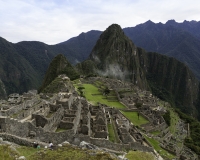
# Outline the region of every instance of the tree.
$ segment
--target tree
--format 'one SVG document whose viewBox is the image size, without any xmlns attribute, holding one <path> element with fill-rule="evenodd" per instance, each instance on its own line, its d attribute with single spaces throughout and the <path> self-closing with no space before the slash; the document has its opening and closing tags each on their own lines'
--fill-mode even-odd
<svg viewBox="0 0 200 160">
<path fill-rule="evenodd" d="M 104 90 L 104 94 L 107 95 L 111 92 L 110 91 L 107 86 Z"/>
</svg>

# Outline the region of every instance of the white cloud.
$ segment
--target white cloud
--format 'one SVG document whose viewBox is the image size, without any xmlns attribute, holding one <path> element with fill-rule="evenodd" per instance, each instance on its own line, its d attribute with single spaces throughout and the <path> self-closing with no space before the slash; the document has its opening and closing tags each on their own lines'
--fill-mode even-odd
<svg viewBox="0 0 200 160">
<path fill-rule="evenodd" d="M 186 20 L 195 20 L 199 21 L 200 9 L 199 11 L 200 2 L 197 0 L 190 1 L 182 0 L 173 1 L 175 0 L 125 0 L 121 1 L 107 0 L 76 0 L 72 1 L 68 0 L 17 0 L 0 0 L 0 21 L 1 19 L 0 28 L 0 36 L 12 42 L 18 42 L 24 40 L 35 40 L 44 42 L 48 44 L 55 44 L 66 40 L 83 32 L 86 32 L 93 29 L 98 30 L 104 30 L 113 23 L 117 23 L 123 27 L 129 27 L 134 26 L 140 23 L 143 23 L 149 19 L 156 23 L 160 22 L 164 23 L 170 19 L 174 19 L 179 22 Z"/>
</svg>

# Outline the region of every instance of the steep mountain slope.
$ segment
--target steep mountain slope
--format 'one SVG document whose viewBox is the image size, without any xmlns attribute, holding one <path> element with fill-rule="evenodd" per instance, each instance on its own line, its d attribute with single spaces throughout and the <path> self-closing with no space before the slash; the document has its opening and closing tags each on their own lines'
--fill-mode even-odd
<svg viewBox="0 0 200 160">
<path fill-rule="evenodd" d="M 189 66 L 191 70 L 195 73 L 199 80 L 200 78 L 200 39 L 198 39 L 198 34 L 200 34 L 200 29 L 195 29 L 197 30 L 192 32 L 192 28 L 197 28 L 197 27 L 200 23 L 188 22 L 187 23 L 188 27 L 190 23 L 191 28 L 185 27 L 183 26 L 186 22 L 178 24 L 179 23 L 169 21 L 165 24 L 160 23 L 156 24 L 150 21 L 147 21 L 146 23 L 138 25 L 135 27 L 125 28 L 124 31 L 126 34 L 136 45 L 141 47 L 148 51 L 157 52 L 177 59 Z M 197 33 L 197 36 L 195 36 L 195 33 Z"/>
<path fill-rule="evenodd" d="M 101 32 L 99 31 L 91 31 L 86 33 L 82 33 L 77 37 L 69 39 L 71 40 L 54 45 L 48 45 L 44 43 L 35 41 L 25 41 L 14 44 L 9 42 L 2 38 L 0 38 L 0 78 L 2 82 L 0 88 L 0 98 L 5 98 L 9 94 L 16 92 L 22 93 L 30 89 L 37 89 L 41 84 L 44 76 L 49 64 L 56 55 L 60 54 L 64 54 L 67 58 L 71 64 L 75 64 L 84 60 L 87 58 L 98 38 Z M 5 93 L 3 88 L 1 86 L 5 86 Z M 18 78 L 17 75 L 21 75 Z"/>
<path fill-rule="evenodd" d="M 198 105 L 197 104 L 197 98 L 199 91 L 198 87 L 199 83 L 193 74 L 187 66 L 173 58 L 168 57 L 160 54 L 150 52 L 148 53 L 144 50 L 135 46 L 130 39 L 126 37 L 120 26 L 116 24 L 113 24 L 106 29 L 101 35 L 90 55 L 89 60 L 95 64 L 96 68 L 93 72 L 105 76 L 107 76 L 130 81 L 145 89 L 151 89 L 155 95 L 170 102 L 178 107 L 183 111 L 187 113 L 192 114 L 197 116 Z"/>
<path fill-rule="evenodd" d="M 2 81 L 5 87 L 6 92 L 9 93 L 17 92 L 21 93 L 26 90 L 34 88 L 38 85 L 37 73 L 36 72 L 29 64 L 25 58 L 18 54 L 16 50 L 13 46 L 13 44 L 9 42 L 2 38 L 0 38 L 0 78 Z M 6 96 L 2 96 L 3 99 Z"/>
<path fill-rule="evenodd" d="M 91 52 L 101 33 L 100 31 L 90 31 L 86 33 L 81 33 L 80 35 L 69 40 L 55 45 L 49 45 L 39 42 L 20 42 L 16 44 L 11 43 L 1 38 L 0 49 L 0 78 L 2 82 L 6 87 L 6 93 L 9 94 L 13 92 L 23 92 L 33 88 L 38 88 L 41 84 L 47 68 L 53 57 L 59 54 L 64 54 L 67 58 L 71 64 L 76 64 L 77 62 L 81 62 L 87 58 Z M 129 38 L 134 41 L 135 44 L 149 51 L 162 53 L 175 58 L 183 62 L 189 66 L 198 78 L 200 78 L 200 57 L 199 53 L 200 49 L 199 30 L 199 22 L 190 21 L 192 22 L 185 21 L 182 23 L 177 23 L 174 21 L 169 21 L 165 24 L 160 23 L 156 24 L 150 21 L 132 28 L 125 28 L 124 31 Z M 17 77 L 4 76 L 14 74 L 11 72 L 23 72 L 23 73 L 20 79 L 16 78 Z M 85 61 L 85 67 L 93 65 L 91 62 Z M 18 71 L 10 68 L 17 68 Z M 12 80 L 8 80 L 11 78 Z"/>
<path fill-rule="evenodd" d="M 119 79 L 126 80 L 124 79 L 129 80 L 138 85 L 142 88 L 147 88 L 147 84 L 144 76 L 145 72 L 144 67 L 140 65 L 140 58 L 136 51 L 137 47 L 133 44 L 131 40 L 127 38 L 119 25 L 115 24 L 113 24 L 106 29 L 100 37 L 92 51 L 90 55 L 90 59 L 94 61 L 97 66 L 99 74 L 118 78 Z"/>
<path fill-rule="evenodd" d="M 197 116 L 196 111 L 199 107 L 194 104 L 197 103 L 199 90 L 198 88 L 199 86 L 199 82 L 195 77 L 194 75 L 187 66 L 173 58 L 170 58 L 166 56 L 156 53 L 148 52 L 150 53 L 146 53 L 147 59 L 147 64 L 146 64 L 148 67 L 146 77 L 153 92 L 157 96 L 162 99 L 165 99 L 171 103 L 178 107 L 184 112 L 188 114 L 192 114 Z"/>
<path fill-rule="evenodd" d="M 1 81 L 0 92 L 0 98 L 4 98 L 8 95 L 15 92 L 22 93 L 30 89 L 37 89 L 41 84 L 43 78 L 50 62 L 57 54 L 62 53 L 66 55 L 72 64 L 74 64 L 78 61 L 84 60 L 77 53 L 69 49 L 67 45 L 63 44 L 53 45 L 48 45 L 44 43 L 40 42 L 33 41 L 31 42 L 25 41 L 14 44 L 9 42 L 2 38 L 0 38 L 0 77 Z M 4 85 L 5 87 L 5 92 L 4 89 Z"/>
<path fill-rule="evenodd" d="M 79 75 L 69 62 L 67 60 L 65 56 L 61 54 L 60 54 L 56 56 L 52 61 L 49 66 L 44 78 L 43 83 L 39 90 L 40 93 L 43 89 L 45 89 L 57 76 L 58 78 L 58 75 L 62 74 L 66 74 L 66 76 L 67 76 L 72 80 L 77 79 L 75 78 L 79 78 Z"/>
<path fill-rule="evenodd" d="M 143 24 L 137 25 L 136 27 L 124 28 L 124 32 L 136 45 L 143 48 L 148 51 L 157 52 L 168 56 L 173 57 L 188 65 L 195 75 L 200 79 L 200 26 L 200 22 L 192 21 L 185 21 L 182 23 L 178 23 L 173 20 L 171 20 L 164 24 L 160 23 L 156 24 L 150 21 L 148 21 Z M 68 41 L 64 42 L 66 44 L 70 44 L 67 46 L 71 49 L 80 48 L 81 45 L 81 55 L 83 55 L 84 59 L 88 57 L 91 51 L 95 44 L 98 39 L 101 32 L 99 31 L 93 32 L 91 31 L 93 36 L 89 36 L 91 33 L 89 32 L 84 34 L 85 39 L 83 38 L 81 39 L 82 34 Z M 73 39 L 74 43 L 69 42 Z M 90 42 L 89 38 L 93 38 Z M 87 43 L 87 47 L 85 47 L 85 43 Z M 91 43 L 91 45 L 88 44 Z"/>
</svg>

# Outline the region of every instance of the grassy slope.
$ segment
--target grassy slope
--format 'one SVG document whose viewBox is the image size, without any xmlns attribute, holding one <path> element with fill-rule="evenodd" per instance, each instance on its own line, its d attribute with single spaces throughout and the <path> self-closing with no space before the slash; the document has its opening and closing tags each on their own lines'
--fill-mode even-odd
<svg viewBox="0 0 200 160">
<path fill-rule="evenodd" d="M 153 154 L 147 152 L 135 151 L 131 151 L 127 153 L 129 154 L 126 155 L 126 159 L 127 158 L 130 160 L 155 160 L 155 156 L 154 158 Z"/>
<path fill-rule="evenodd" d="M 144 135 L 146 140 L 150 143 L 159 154 L 163 157 L 168 157 L 166 158 L 171 159 L 175 158 L 175 156 L 169 153 L 165 150 L 163 149 L 159 146 L 159 142 L 154 139 L 148 137 Z"/>
<path fill-rule="evenodd" d="M 109 141 L 116 142 L 117 141 L 115 136 L 114 129 L 112 125 L 113 124 L 108 124 L 109 140 L 111 140 Z"/>
<path fill-rule="evenodd" d="M 106 96 L 103 96 L 101 92 L 98 91 L 98 88 L 91 84 L 82 84 L 81 86 L 85 88 L 83 91 L 84 93 L 85 98 L 91 103 L 94 105 L 97 105 L 98 102 L 103 104 L 107 104 L 106 105 L 120 109 L 124 109 L 125 107 L 124 105 L 117 101 L 115 101 L 111 102 L 106 99 Z M 79 87 L 77 84 L 74 84 L 74 85 L 76 88 Z M 98 94 L 99 95 L 94 95 L 94 94 Z"/>
<path fill-rule="evenodd" d="M 25 156 L 27 160 L 72 160 L 115 160 L 115 158 L 110 156 L 109 154 L 96 151 L 88 150 L 86 149 L 84 150 L 77 147 L 73 147 L 70 145 L 66 145 L 55 150 L 43 149 L 45 148 L 38 149 L 30 147 L 25 147 L 25 146 L 17 148 L 17 152 L 12 149 L 7 145 L 0 145 L 0 159 L 3 160 L 14 160 L 16 159 L 15 156 L 19 157 L 20 156 Z"/>
<path fill-rule="evenodd" d="M 140 115 L 138 120 L 138 112 L 129 112 L 121 111 L 125 117 L 126 116 L 134 125 L 139 126 L 143 124 L 149 123 L 149 121 L 142 116 Z"/>
</svg>

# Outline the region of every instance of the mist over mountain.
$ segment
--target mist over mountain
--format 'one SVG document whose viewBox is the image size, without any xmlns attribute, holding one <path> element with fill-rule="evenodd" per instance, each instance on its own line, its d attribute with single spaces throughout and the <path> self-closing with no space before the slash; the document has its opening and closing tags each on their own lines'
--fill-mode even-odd
<svg viewBox="0 0 200 160">
<path fill-rule="evenodd" d="M 82 33 L 78 36 L 72 38 L 67 41 L 54 45 L 48 45 L 42 42 L 30 41 L 25 41 L 14 44 L 9 42 L 2 38 L 0 40 L 0 74 L 1 84 L 0 95 L 2 98 L 11 93 L 16 92 L 21 93 L 30 89 L 37 88 L 42 85 L 42 81 L 49 64 L 54 57 L 59 54 L 62 54 L 66 56 L 68 61 L 73 65 L 83 61 L 87 59 L 100 36 L 102 32 L 93 30 L 86 33 Z M 135 45 L 143 48 L 147 51 L 157 52 L 169 56 L 174 57 L 189 66 L 199 79 L 200 68 L 199 64 L 200 56 L 200 42 L 199 38 L 200 32 L 199 26 L 200 22 L 192 21 L 185 21 L 182 23 L 178 23 L 173 20 L 169 20 L 166 24 L 158 23 L 157 24 L 150 21 L 136 26 L 136 27 L 125 28 L 124 33 L 133 41 Z M 94 62 L 90 60 L 84 62 L 85 66 L 81 65 L 82 68 L 87 68 L 87 71 L 83 70 L 81 71 L 92 73 L 91 68 Z M 113 69 L 116 71 L 123 70 L 124 72 L 120 76 L 122 79 L 125 75 L 131 77 L 124 71 L 128 69 L 120 66 L 115 67 L 115 68 L 110 65 L 110 73 Z M 133 80 L 136 77 L 132 75 Z M 107 59 L 112 60 L 112 57 Z M 118 58 L 120 61 L 120 54 Z"/>
<path fill-rule="evenodd" d="M 148 21 L 142 24 L 140 24 L 134 27 L 123 28 L 125 34 L 133 41 L 135 45 L 145 49 L 146 51 L 157 52 L 168 56 L 173 57 L 186 64 L 191 69 L 198 79 L 200 79 L 200 62 L 199 64 L 200 58 L 200 22 L 194 21 L 184 21 L 183 23 L 179 23 L 174 20 L 168 20 L 165 24 L 159 23 L 155 23 L 151 21 Z M 101 33 L 100 31 L 91 31 L 80 35 L 77 37 L 75 37 L 63 43 L 66 45 L 72 50 L 77 51 L 82 55 L 81 59 L 84 60 L 89 56 L 90 52 L 94 46 L 99 37 Z"/>
<path fill-rule="evenodd" d="M 162 99 L 164 99 L 178 107 L 183 111 L 194 115 L 198 116 L 197 111 L 199 108 L 198 106 L 199 82 L 197 79 L 187 66 L 174 58 L 171 58 L 157 53 L 151 52 L 147 52 L 144 50 L 135 46 L 133 42 L 126 36 L 120 26 L 116 24 L 113 24 L 106 29 L 101 35 L 93 49 L 89 57 L 89 59 L 83 62 L 83 68 L 81 64 L 77 65 L 78 70 L 82 73 L 87 73 L 81 70 L 87 69 L 86 63 L 90 62 L 90 75 L 92 66 L 94 67 L 93 74 L 115 78 L 123 80 L 130 81 L 135 84 L 142 88 L 147 90 L 151 90 L 155 95 Z"/>
</svg>

